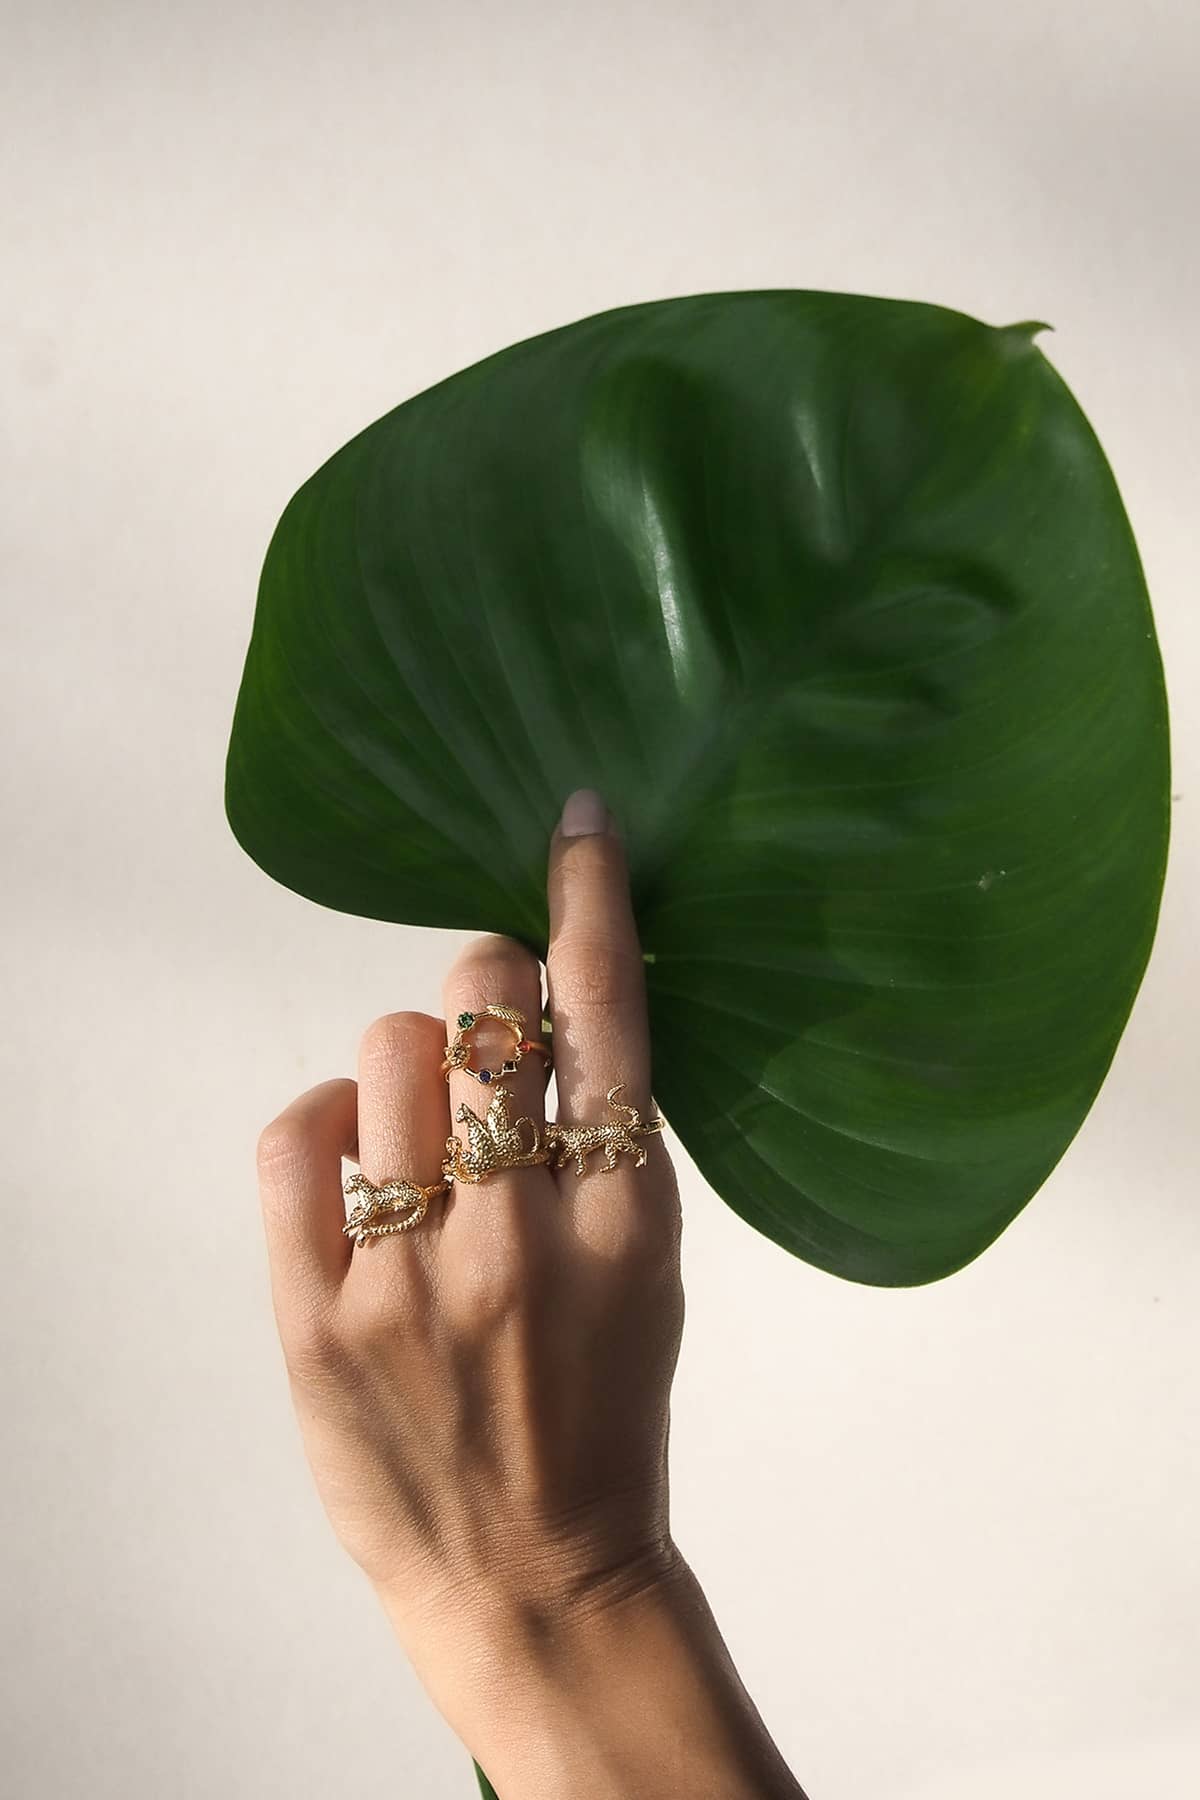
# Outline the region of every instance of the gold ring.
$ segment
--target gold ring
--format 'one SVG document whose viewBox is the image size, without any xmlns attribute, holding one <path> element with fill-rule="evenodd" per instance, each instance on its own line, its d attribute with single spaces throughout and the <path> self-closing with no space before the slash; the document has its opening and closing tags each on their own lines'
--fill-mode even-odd
<svg viewBox="0 0 1200 1800">
<path fill-rule="evenodd" d="M 499 1169 L 549 1164 L 560 1169 L 573 1163 L 577 1177 L 588 1173 L 587 1158 L 594 1151 L 603 1150 L 602 1169 L 615 1170 L 619 1154 L 631 1154 L 635 1167 L 646 1165 L 646 1146 L 638 1140 L 665 1130 L 661 1114 L 643 1122 L 638 1107 L 616 1100 L 625 1082 L 610 1087 L 605 1098 L 616 1118 L 599 1124 L 548 1123 L 540 1127 L 529 1117 L 509 1118 L 510 1090 L 502 1084 L 495 1085 L 486 1115 L 482 1119 L 463 1102 L 456 1111 L 456 1121 L 467 1125 L 467 1145 L 454 1135 L 447 1138 L 441 1180 L 425 1186 L 398 1178 L 377 1186 L 359 1171 L 344 1182 L 344 1194 L 359 1196 L 342 1230 L 354 1238 L 357 1248 L 370 1239 L 407 1232 L 424 1220 L 430 1200 L 448 1190 L 452 1181 L 474 1185 Z M 528 1143 L 521 1131 L 529 1126 Z"/>
<path fill-rule="evenodd" d="M 485 1117 L 481 1119 L 463 1102 L 455 1114 L 456 1122 L 466 1123 L 468 1141 L 466 1147 L 456 1135 L 446 1139 L 447 1156 L 442 1165 L 443 1174 L 447 1179 L 470 1184 L 478 1183 L 488 1174 L 502 1168 L 526 1167 L 546 1162 L 550 1155 L 542 1131 L 528 1116 L 510 1122 L 508 1111 L 511 1091 L 502 1084 L 496 1086 Z M 531 1141 L 526 1145 L 520 1127 L 529 1125 Z"/>
<path fill-rule="evenodd" d="M 586 1159 L 594 1150 L 604 1151 L 602 1169 L 615 1170 L 618 1154 L 631 1154 L 635 1167 L 645 1166 L 648 1152 L 640 1139 L 663 1131 L 665 1123 L 660 1114 L 644 1122 L 637 1107 L 616 1100 L 625 1082 L 610 1087 L 605 1098 L 616 1118 L 601 1124 L 566 1125 L 552 1122 L 540 1127 L 528 1116 L 511 1122 L 507 1111 L 512 1092 L 502 1084 L 495 1088 L 486 1116 L 482 1119 L 463 1102 L 456 1111 L 456 1121 L 467 1125 L 467 1145 L 454 1135 L 447 1139 L 447 1155 L 441 1169 L 448 1180 L 476 1184 L 498 1169 L 549 1163 L 561 1169 L 573 1162 L 577 1177 L 589 1172 Z M 519 1128 L 528 1125 L 531 1139 L 527 1145 Z"/>
<path fill-rule="evenodd" d="M 525 1015 L 517 1009 L 501 1004 L 487 1004 L 473 1011 L 465 1010 L 458 1015 L 454 1036 L 446 1047 L 441 1069 L 448 1081 L 452 1072 L 457 1069 L 469 1074 L 483 1085 L 488 1086 L 498 1077 L 515 1072 L 523 1055 L 529 1052 L 540 1054 L 549 1062 L 552 1056 L 549 1048 L 538 1039 L 525 1037 Z M 506 1026 L 515 1035 L 512 1053 L 494 1068 L 486 1067 L 477 1070 L 470 1065 L 471 1046 L 469 1039 L 476 1026 L 485 1019 L 492 1019 Z"/>
<path fill-rule="evenodd" d="M 343 1234 L 354 1237 L 356 1246 L 362 1246 L 368 1239 L 401 1233 L 418 1225 L 426 1215 L 429 1201 L 449 1189 L 449 1182 L 444 1179 L 426 1186 L 400 1179 L 393 1179 L 379 1186 L 374 1185 L 360 1171 L 345 1180 L 343 1191 L 347 1196 L 358 1195 L 358 1200 L 343 1227 Z"/>
<path fill-rule="evenodd" d="M 585 1158 L 597 1149 L 604 1151 L 601 1169 L 615 1170 L 618 1153 L 630 1154 L 636 1167 L 644 1166 L 647 1160 L 646 1147 L 636 1139 L 662 1132 L 666 1124 L 660 1114 L 644 1122 L 636 1105 L 618 1102 L 616 1096 L 626 1084 L 621 1082 L 608 1089 L 606 1097 L 610 1110 L 618 1116 L 609 1122 L 593 1125 L 546 1125 L 546 1140 L 554 1167 L 563 1168 L 573 1161 L 577 1178 L 588 1172 Z"/>
</svg>

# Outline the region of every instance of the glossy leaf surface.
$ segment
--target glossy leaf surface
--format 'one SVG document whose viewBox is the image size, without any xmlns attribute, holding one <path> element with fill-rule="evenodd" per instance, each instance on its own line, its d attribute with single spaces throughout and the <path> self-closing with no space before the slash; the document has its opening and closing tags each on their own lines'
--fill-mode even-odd
<svg viewBox="0 0 1200 1800">
<path fill-rule="evenodd" d="M 290 501 L 269 546 L 230 746 L 226 807 L 238 840 L 271 876 L 324 905 L 378 919 L 512 934 L 544 954 L 546 844 L 564 795 L 579 784 L 602 789 L 626 832 L 647 969 L 658 1103 L 700 1172 L 741 1216 L 794 1253 L 845 1278 L 890 1286 L 934 1280 L 978 1255 L 1036 1191 L 1079 1127 L 1107 1070 L 1145 967 L 1157 914 L 1167 842 L 1168 746 L 1161 666 L 1139 558 L 1109 466 L 1083 414 L 1025 323 L 998 329 L 936 305 L 785 290 L 696 296 L 621 308 L 513 345 L 396 407 L 335 454 Z"/>
</svg>

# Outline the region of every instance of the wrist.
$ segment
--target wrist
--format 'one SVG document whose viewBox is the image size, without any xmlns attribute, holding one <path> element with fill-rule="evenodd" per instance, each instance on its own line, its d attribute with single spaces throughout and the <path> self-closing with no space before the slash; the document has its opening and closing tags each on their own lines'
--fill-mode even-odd
<svg viewBox="0 0 1200 1800">
<path fill-rule="evenodd" d="M 449 1581 L 415 1580 L 412 1570 L 398 1587 L 374 1583 L 394 1631 L 439 1709 L 467 1742 L 472 1731 L 491 1734 L 504 1728 L 513 1706 L 547 1702 L 561 1689 L 567 1696 L 582 1664 L 622 1619 L 667 1603 L 689 1572 L 674 1542 L 667 1536 L 635 1551 L 610 1545 L 601 1555 L 593 1544 L 585 1556 L 564 1555 L 560 1547 L 549 1546 L 544 1555 L 526 1548 L 518 1573 L 495 1565 Z"/>
<path fill-rule="evenodd" d="M 571 1792 L 586 1792 L 591 1800 L 655 1800 L 684 1793 L 733 1800 L 804 1800 L 739 1679 L 698 1582 L 672 1541 L 659 1550 L 545 1602 L 479 1608 L 457 1625 L 442 1671 L 422 1670 L 432 1697 L 504 1800 L 558 1800 Z"/>
</svg>

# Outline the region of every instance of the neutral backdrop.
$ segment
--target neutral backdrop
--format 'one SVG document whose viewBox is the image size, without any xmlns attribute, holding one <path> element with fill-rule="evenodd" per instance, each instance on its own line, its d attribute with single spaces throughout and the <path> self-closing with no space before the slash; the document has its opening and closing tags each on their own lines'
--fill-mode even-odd
<svg viewBox="0 0 1200 1800">
<path fill-rule="evenodd" d="M 722 288 L 813 287 L 942 302 L 998 324 L 1032 317 L 1111 457 L 1146 565 L 1173 700 L 1174 840 L 1155 954 L 1107 1083 L 1071 1149 L 1024 1215 L 973 1266 L 930 1288 L 875 1291 L 819 1274 L 753 1235 L 680 1158 L 689 1314 L 673 1412 L 675 1526 L 770 1728 L 814 1800 L 1171 1800 L 1200 1793 L 1200 1567 L 1197 866 L 1200 640 L 1196 606 L 1199 12 L 1186 0 L 849 3 L 359 4 L 3 3 L 0 59 L 4 129 L 2 543 L 5 1221 L 0 1322 L 11 1445 L 3 1488 L 5 1794 L 21 1800 L 469 1799 L 471 1768 L 391 1640 L 366 1584 L 337 1546 L 309 1486 L 270 1314 L 253 1166 L 257 1131 L 301 1089 L 354 1068 L 359 1033 L 381 1011 L 438 1008 L 441 976 L 465 936 L 341 918 L 276 886 L 239 850 L 222 816 L 223 759 L 263 553 L 288 496 L 346 438 L 408 396 L 510 342 L 614 305 Z"/>
</svg>

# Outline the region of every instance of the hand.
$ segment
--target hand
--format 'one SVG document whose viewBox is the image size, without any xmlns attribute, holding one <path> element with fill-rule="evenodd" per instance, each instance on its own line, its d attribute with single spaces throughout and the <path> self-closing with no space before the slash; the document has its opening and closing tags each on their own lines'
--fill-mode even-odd
<svg viewBox="0 0 1200 1800">
<path fill-rule="evenodd" d="M 515 941 L 479 939 L 456 961 L 444 988 L 445 1020 L 407 1011 L 378 1018 L 362 1041 L 357 1081 L 330 1080 L 294 1101 L 260 1136 L 259 1167 L 276 1313 L 307 1453 L 336 1534 L 373 1583 L 428 1693 L 507 1800 L 622 1800 L 688 1793 L 695 1800 L 803 1800 L 738 1678 L 702 1594 L 669 1534 L 667 1465 L 669 1396 L 683 1322 L 678 1186 L 661 1135 L 640 1136 L 645 1165 L 622 1153 L 609 1171 L 594 1152 L 583 1177 L 542 1166 L 491 1172 L 477 1185 L 456 1183 L 413 1230 L 354 1249 L 343 1231 L 342 1157 L 354 1158 L 373 1184 L 398 1176 L 426 1186 L 436 1181 L 461 1102 L 483 1116 L 492 1094 L 465 1072 L 438 1069 L 458 1015 L 496 1002 L 518 1007 L 535 1035 L 542 1015 L 539 962 Z M 653 1119 L 644 979 L 622 844 L 596 795 L 574 795 L 550 844 L 548 982 L 559 1117 L 565 1123 L 609 1122 L 608 1089 Z M 511 1115 L 544 1123 L 545 1064 L 528 1052 L 510 1077 Z M 500 1056 L 513 1039 L 495 1026 Z M 478 1053 L 493 1056 L 481 1024 Z"/>
<path fill-rule="evenodd" d="M 487 936 L 470 945 L 451 969 L 444 991 L 446 1020 L 406 1011 L 378 1018 L 362 1040 L 357 1081 L 329 1080 L 296 1100 L 261 1134 L 259 1163 L 276 1313 L 308 1456 L 337 1535 L 380 1592 L 420 1674 L 444 1696 L 459 1683 L 443 1666 L 447 1632 L 521 1619 L 523 1626 L 636 1589 L 674 1566 L 667 1505 L 668 1402 L 683 1320 L 678 1186 L 661 1135 L 644 1136 L 645 1166 L 622 1154 L 610 1172 L 593 1152 L 585 1176 L 544 1166 L 492 1172 L 477 1187 L 456 1183 L 413 1231 L 356 1249 L 343 1233 L 342 1156 L 352 1157 L 375 1184 L 397 1174 L 427 1185 L 438 1180 L 446 1146 L 460 1101 L 482 1116 L 492 1096 L 466 1072 L 438 1072 L 458 1014 L 496 1001 L 519 1007 L 536 1036 L 543 1011 L 538 959 L 511 939 Z M 609 833 L 564 837 L 553 837 L 548 882 L 551 922 L 547 967 L 560 1120 L 611 1121 L 606 1091 L 623 1080 L 621 1099 L 653 1118 L 643 972 L 620 837 Z M 528 1052 L 510 1076 L 511 1114 L 544 1123 L 545 1062 Z M 478 1027 L 475 1067 L 513 1041 L 501 1026 Z"/>
</svg>

